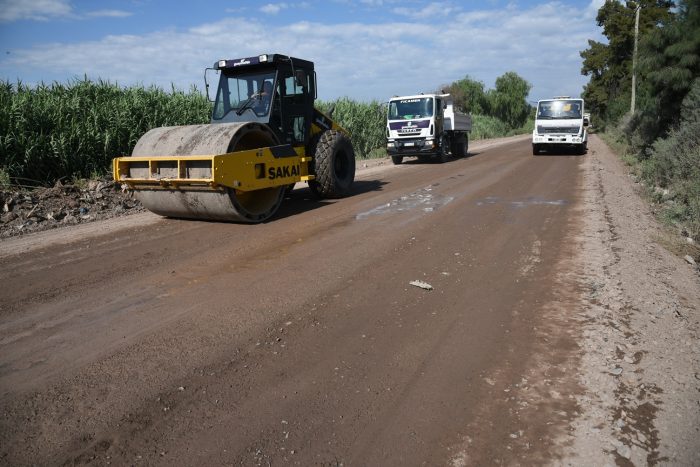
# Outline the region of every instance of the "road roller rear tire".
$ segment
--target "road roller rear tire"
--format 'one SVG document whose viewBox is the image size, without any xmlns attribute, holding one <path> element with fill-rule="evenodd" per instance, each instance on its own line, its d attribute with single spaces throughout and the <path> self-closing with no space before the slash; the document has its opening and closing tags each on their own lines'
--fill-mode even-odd
<svg viewBox="0 0 700 467">
<path fill-rule="evenodd" d="M 320 198 L 339 198 L 349 195 L 355 174 L 355 156 L 351 141 L 342 133 L 335 130 L 325 130 L 320 136 L 316 138 L 311 150 L 314 155 L 314 171 L 315 179 L 309 182 L 310 189 Z"/>
</svg>

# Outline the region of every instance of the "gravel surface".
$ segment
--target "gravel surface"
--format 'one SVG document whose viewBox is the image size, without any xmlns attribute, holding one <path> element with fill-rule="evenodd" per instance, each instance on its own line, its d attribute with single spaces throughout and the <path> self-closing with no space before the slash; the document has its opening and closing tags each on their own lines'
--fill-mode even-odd
<svg viewBox="0 0 700 467">
<path fill-rule="evenodd" d="M 581 334 L 579 341 L 582 356 L 576 377 L 584 392 L 576 397 L 581 416 L 572 423 L 569 454 L 564 463 L 568 465 L 700 465 L 700 278 L 697 267 L 674 255 L 659 244 L 668 235 L 655 220 L 651 208 L 639 196 L 640 188 L 631 179 L 626 168 L 607 146 L 595 138 L 584 163 L 583 224 L 580 236 L 571 240 L 580 247 L 576 261 L 581 271 L 578 281 L 582 291 L 581 304 L 576 318 Z"/>
<path fill-rule="evenodd" d="M 471 158 L 446 164 L 393 166 L 385 159 L 358 162 L 358 194 L 329 206 L 306 197 L 306 190 L 296 190 L 274 221 L 254 226 L 169 220 L 146 212 L 105 222 L 88 222 L 142 210 L 130 196 L 106 180 L 28 191 L 0 192 L 0 277 L 7 291 L 0 297 L 0 414 L 0 465 L 61 464 L 155 464 L 366 465 L 370 464 L 485 465 L 700 465 L 700 275 L 692 255 L 669 253 L 666 230 L 659 225 L 624 164 L 595 136 L 586 156 L 532 157 L 525 136 L 489 152 L 487 141 L 473 146 Z M 428 190 L 432 200 L 455 199 L 433 212 L 407 208 Z M 311 257 L 314 272 L 299 289 L 298 271 Z M 61 226 L 68 228 L 29 235 L 21 234 Z"/>
</svg>

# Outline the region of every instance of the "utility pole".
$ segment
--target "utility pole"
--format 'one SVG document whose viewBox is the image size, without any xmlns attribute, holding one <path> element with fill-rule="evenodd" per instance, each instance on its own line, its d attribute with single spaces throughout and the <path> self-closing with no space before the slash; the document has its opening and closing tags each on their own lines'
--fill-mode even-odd
<svg viewBox="0 0 700 467">
<path fill-rule="evenodd" d="M 635 110 L 636 88 L 636 72 L 637 50 L 638 38 L 639 18 L 641 7 L 639 3 L 635 11 L 635 29 L 634 38 L 633 61 L 633 65 L 631 98 L 631 102 L 630 113 L 634 114 Z"/>
</svg>

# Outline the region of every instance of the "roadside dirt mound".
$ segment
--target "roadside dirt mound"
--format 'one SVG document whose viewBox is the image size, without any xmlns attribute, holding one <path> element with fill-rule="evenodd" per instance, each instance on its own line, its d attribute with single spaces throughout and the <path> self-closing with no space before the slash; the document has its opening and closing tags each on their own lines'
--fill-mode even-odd
<svg viewBox="0 0 700 467">
<path fill-rule="evenodd" d="M 64 185 L 59 182 L 51 188 L 42 187 L 34 189 L 17 188 L 0 189 L 0 239 L 64 226 L 84 223 L 144 211 L 139 201 L 134 198 L 132 193 L 126 192 L 111 179 L 89 180 L 83 185 Z"/>
</svg>

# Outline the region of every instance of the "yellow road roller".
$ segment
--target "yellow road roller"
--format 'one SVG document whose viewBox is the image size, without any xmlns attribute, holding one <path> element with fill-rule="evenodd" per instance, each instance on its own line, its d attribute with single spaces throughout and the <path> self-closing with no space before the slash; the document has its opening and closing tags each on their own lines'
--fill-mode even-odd
<svg viewBox="0 0 700 467">
<path fill-rule="evenodd" d="M 274 215 L 282 202 L 286 191 L 300 181 L 308 182 L 311 191 L 321 198 L 339 198 L 349 195 L 355 176 L 355 156 L 348 133 L 329 117 L 313 107 L 317 97 L 316 76 L 313 62 L 279 54 L 264 54 L 259 56 L 217 61 L 211 69 L 219 76 L 210 124 L 153 128 L 139 139 L 130 157 L 115 158 L 113 162 L 113 179 L 129 187 L 147 209 L 157 214 L 172 217 L 251 223 L 262 222 Z"/>
</svg>

